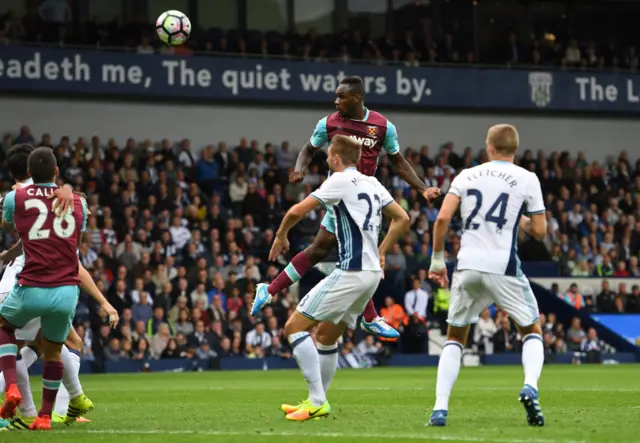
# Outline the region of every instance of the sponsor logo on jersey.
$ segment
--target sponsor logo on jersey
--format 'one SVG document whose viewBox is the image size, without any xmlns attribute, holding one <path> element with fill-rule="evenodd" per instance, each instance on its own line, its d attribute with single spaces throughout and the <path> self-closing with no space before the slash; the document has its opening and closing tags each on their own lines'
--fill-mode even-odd
<svg viewBox="0 0 640 443">
<path fill-rule="evenodd" d="M 350 138 L 356 141 L 362 145 L 364 147 L 372 147 L 376 145 L 377 141 L 375 138 L 361 137 L 353 135 L 351 135 Z"/>
</svg>

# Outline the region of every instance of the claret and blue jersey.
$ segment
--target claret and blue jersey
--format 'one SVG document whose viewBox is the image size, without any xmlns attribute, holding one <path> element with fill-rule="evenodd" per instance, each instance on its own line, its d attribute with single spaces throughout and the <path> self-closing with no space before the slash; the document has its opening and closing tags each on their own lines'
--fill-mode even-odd
<svg viewBox="0 0 640 443">
<path fill-rule="evenodd" d="M 13 224 L 23 243 L 25 265 L 18 275 L 19 283 L 26 286 L 49 287 L 68 285 L 75 285 L 79 284 L 77 249 L 81 233 L 86 228 L 87 216 L 86 202 L 75 195 L 73 211 L 58 218 L 52 210 L 53 199 L 47 198 L 57 186 L 53 183 L 47 184 L 32 184 L 7 193 L 3 203 L 3 221 L 9 224 Z"/>
<path fill-rule="evenodd" d="M 397 130 L 394 124 L 380 113 L 365 108 L 366 112 L 365 117 L 361 120 L 355 120 L 342 117 L 338 112 L 332 114 L 319 120 L 309 142 L 317 149 L 328 144 L 335 135 L 346 135 L 362 144 L 361 158 L 358 166 L 358 171 L 367 176 L 373 176 L 376 171 L 380 154 L 383 150 L 388 154 L 394 155 L 400 151 Z"/>
</svg>

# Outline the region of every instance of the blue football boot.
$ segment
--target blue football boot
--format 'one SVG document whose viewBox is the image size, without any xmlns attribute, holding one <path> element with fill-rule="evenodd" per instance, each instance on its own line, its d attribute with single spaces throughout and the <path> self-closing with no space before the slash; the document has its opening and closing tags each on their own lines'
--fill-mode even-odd
<svg viewBox="0 0 640 443">
<path fill-rule="evenodd" d="M 264 283 L 259 283 L 256 288 L 256 294 L 252 305 L 251 312 L 251 316 L 254 317 L 264 308 L 264 306 L 271 302 L 272 298 L 267 289 L 268 285 Z"/>
<path fill-rule="evenodd" d="M 391 340 L 399 339 L 399 332 L 385 322 L 385 320 L 381 317 L 377 317 L 371 322 L 366 322 L 362 317 L 361 324 L 361 328 L 365 331 L 376 336 L 386 339 Z"/>
<path fill-rule="evenodd" d="M 538 391 L 529 385 L 525 385 L 520 393 L 519 398 L 520 403 L 523 405 L 527 414 L 527 421 L 530 426 L 544 426 L 544 418 L 539 401 Z"/>
<path fill-rule="evenodd" d="M 448 411 L 446 410 L 434 410 L 429 420 L 425 426 L 442 427 L 446 426 Z"/>
</svg>

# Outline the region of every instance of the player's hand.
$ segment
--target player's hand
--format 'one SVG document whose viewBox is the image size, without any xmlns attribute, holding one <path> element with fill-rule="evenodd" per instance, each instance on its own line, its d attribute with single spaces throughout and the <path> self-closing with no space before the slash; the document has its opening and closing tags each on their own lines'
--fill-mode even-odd
<svg viewBox="0 0 640 443">
<path fill-rule="evenodd" d="M 269 261 L 275 261 L 280 254 L 284 251 L 288 250 L 290 245 L 288 239 L 276 236 L 269 254 Z"/>
<path fill-rule="evenodd" d="M 424 198 L 428 201 L 432 201 L 436 199 L 441 196 L 441 191 L 439 188 L 435 187 L 428 187 L 422 194 L 423 198 Z"/>
<path fill-rule="evenodd" d="M 113 307 L 110 303 L 106 302 L 102 307 L 105 311 L 109 317 L 109 325 L 112 329 L 116 328 L 119 322 L 119 317 L 118 313 Z"/>
<path fill-rule="evenodd" d="M 386 257 L 383 253 L 379 255 L 380 259 L 379 258 L 381 270 L 382 272 L 381 279 L 384 279 L 384 273 L 386 261 Z"/>
<path fill-rule="evenodd" d="M 440 271 L 429 271 L 429 279 L 435 281 L 441 288 L 445 289 L 449 289 L 449 282 L 448 275 L 446 267 Z"/>
<path fill-rule="evenodd" d="M 52 194 L 47 197 L 49 199 L 54 199 L 52 206 L 53 211 L 57 217 L 61 217 L 64 214 L 69 213 L 73 210 L 74 202 L 74 195 L 73 190 L 70 185 L 66 185 L 56 189 Z"/>
<path fill-rule="evenodd" d="M 304 173 L 300 171 L 295 171 L 289 174 L 289 179 L 290 183 L 298 183 L 302 181 L 304 177 Z"/>
</svg>

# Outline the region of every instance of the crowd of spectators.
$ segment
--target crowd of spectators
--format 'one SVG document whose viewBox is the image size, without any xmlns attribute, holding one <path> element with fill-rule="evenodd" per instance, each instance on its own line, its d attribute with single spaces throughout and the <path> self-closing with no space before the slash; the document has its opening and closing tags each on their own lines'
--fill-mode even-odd
<svg viewBox="0 0 640 443">
<path fill-rule="evenodd" d="M 557 321 L 556 315 L 552 313 L 540 313 L 540 321 L 543 332 L 544 349 L 549 361 L 559 354 L 572 353 L 576 356 L 575 363 L 579 363 L 587 356 L 587 361 L 594 360 L 594 353 L 598 353 L 601 357 L 605 354 L 609 354 L 615 352 L 613 348 L 598 338 L 596 330 L 592 328 L 585 330 L 582 325 L 580 318 L 575 317 L 567 327 L 562 323 Z M 521 336 L 506 314 L 493 307 L 484 311 L 474 328 L 473 339 L 473 347 L 480 353 L 486 355 L 501 353 L 521 352 Z"/>
<path fill-rule="evenodd" d="M 200 154 L 192 152 L 188 138 L 178 143 L 128 140 L 121 146 L 115 139 L 85 138 L 53 140 L 48 133 L 37 137 L 26 126 L 4 136 L 0 150 L 0 181 L 5 192 L 12 184 L 3 156 L 14 143 L 31 143 L 52 148 L 58 156 L 62 180 L 87 194 L 91 214 L 79 253 L 82 262 L 123 318 L 118 331 L 110 331 L 105 317 L 84 294 L 80 299 L 75 322 L 86 343 L 85 355 L 99 360 L 156 358 L 182 356 L 291 356 L 282 328 L 297 301 L 293 293 L 281 293 L 257 320 L 247 314 L 257 282 L 272 280 L 291 257 L 284 254 L 273 263 L 266 260 L 275 230 L 285 210 L 318 187 L 327 171 L 324 154 L 317 153 L 302 184 L 288 183 L 288 172 L 295 156 L 288 143 L 259 145 L 257 141 L 240 140 L 238 146 L 228 147 L 226 143 L 206 147 Z M 640 174 L 623 151 L 614 162 L 604 165 L 565 153 L 537 154 L 525 151 L 517 161 L 539 175 L 547 199 L 549 234 L 543 244 L 523 236 L 520 245 L 522 259 L 556 260 L 565 274 L 578 275 L 575 270 L 588 269 L 588 275 L 638 275 L 637 258 L 640 245 Z M 387 257 L 386 281 L 393 287 L 380 313 L 403 332 L 403 352 L 425 352 L 428 318 L 443 326 L 443 313 L 433 309 L 433 290 L 426 277 L 431 251 L 431 226 L 438 213 L 438 203 L 427 203 L 394 174 L 386 156 L 381 158 L 377 176 L 411 217 L 412 229 Z M 460 152 L 449 142 L 433 153 L 426 147 L 404 150 L 405 157 L 429 186 L 439 186 L 445 194 L 457 171 L 487 160 L 484 150 L 475 156 L 470 147 Z M 584 305 L 595 304 L 602 312 L 638 312 L 640 290 L 632 288 L 633 296 L 615 295 L 603 286 L 603 294 Z M 307 246 L 315 235 L 323 215 L 312 212 L 291 235 L 292 254 Z M 452 262 L 460 245 L 461 221 L 455 218 L 447 241 L 446 259 Z M 352 332 L 344 341 L 344 358 L 359 348 Z M 7 247 L 14 239 L 4 234 L 2 246 Z"/>
<path fill-rule="evenodd" d="M 274 57 L 324 63 L 330 60 L 346 63 L 353 62 L 381 65 L 387 64 L 411 67 L 427 64 L 500 64 L 547 67 L 552 66 L 591 69 L 638 70 L 638 53 L 634 45 L 618 46 L 612 41 L 600 42 L 570 38 L 563 42 L 556 35 L 543 31 L 535 33 L 509 31 L 507 26 L 496 41 L 492 41 L 486 50 L 477 48 L 478 40 L 461 25 L 446 28 L 434 25 L 428 13 L 412 27 L 374 34 L 355 25 L 339 33 L 322 34 L 314 27 L 303 29 L 292 28 L 286 32 L 213 28 L 201 29 L 195 19 L 191 39 L 185 47 L 178 48 L 163 46 L 155 36 L 154 24 L 143 15 L 128 23 L 123 23 L 119 17 L 105 23 L 97 17 L 83 23 L 76 21 L 67 2 L 47 1 L 54 6 L 29 9 L 23 17 L 10 10 L 0 16 L 0 45 L 41 44 L 62 47 L 81 45 L 102 48 L 118 48 L 143 54 L 164 53 L 190 55 L 194 53 L 246 57 Z M 486 34 L 495 33 L 495 29 L 487 25 Z M 447 21 L 460 22 L 460 18 L 450 17 Z M 595 21 L 599 12 L 593 11 Z"/>
</svg>

